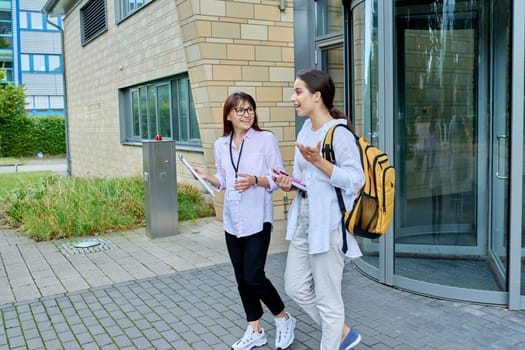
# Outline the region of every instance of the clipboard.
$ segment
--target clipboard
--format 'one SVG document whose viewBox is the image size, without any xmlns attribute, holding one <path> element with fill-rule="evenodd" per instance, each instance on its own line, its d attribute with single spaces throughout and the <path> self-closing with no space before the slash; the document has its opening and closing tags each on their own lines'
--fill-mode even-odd
<svg viewBox="0 0 525 350">
<path fill-rule="evenodd" d="M 211 186 L 196 172 L 195 171 L 190 164 L 184 157 L 181 153 L 178 156 L 179 159 L 191 173 L 201 184 L 209 193 L 214 199 L 215 197 L 215 192 Z"/>
<path fill-rule="evenodd" d="M 296 187 L 298 189 L 307 192 L 306 185 L 302 183 L 299 179 L 289 176 L 288 174 L 283 171 L 271 168 L 270 171 L 272 174 L 277 175 L 283 175 L 288 176 L 290 177 L 292 186 Z"/>
</svg>

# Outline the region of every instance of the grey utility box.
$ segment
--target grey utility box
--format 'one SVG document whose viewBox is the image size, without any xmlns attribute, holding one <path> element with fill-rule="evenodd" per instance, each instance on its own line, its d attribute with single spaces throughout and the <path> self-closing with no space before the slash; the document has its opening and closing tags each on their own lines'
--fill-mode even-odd
<svg viewBox="0 0 525 350">
<path fill-rule="evenodd" d="M 145 206 L 144 206 L 146 226 L 146 233 L 152 238 L 158 238 L 178 234 L 178 206 L 176 172 L 176 148 L 175 141 L 143 141 L 143 171 L 145 191 Z"/>
</svg>

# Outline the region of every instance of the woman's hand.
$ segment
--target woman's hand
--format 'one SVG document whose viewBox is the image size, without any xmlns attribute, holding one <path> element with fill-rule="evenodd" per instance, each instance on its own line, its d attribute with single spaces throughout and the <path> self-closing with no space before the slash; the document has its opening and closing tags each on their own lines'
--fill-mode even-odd
<svg viewBox="0 0 525 350">
<path fill-rule="evenodd" d="M 237 173 L 237 178 L 235 179 L 235 183 L 234 188 L 235 190 L 242 193 L 251 187 L 255 184 L 255 177 L 252 175 L 247 174 Z"/>
<path fill-rule="evenodd" d="M 208 171 L 205 169 L 197 167 L 192 167 L 194 171 L 204 179 L 204 180 L 209 181 L 207 178 L 209 175 Z"/>
</svg>

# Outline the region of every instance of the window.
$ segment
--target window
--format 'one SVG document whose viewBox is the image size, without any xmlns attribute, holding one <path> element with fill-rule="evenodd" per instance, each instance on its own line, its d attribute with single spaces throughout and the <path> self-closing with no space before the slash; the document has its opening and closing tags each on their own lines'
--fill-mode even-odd
<svg viewBox="0 0 525 350">
<path fill-rule="evenodd" d="M 49 96 L 50 109 L 55 110 L 63 110 L 64 108 L 64 97 L 62 96 Z"/>
<path fill-rule="evenodd" d="M 117 0 L 116 18 L 117 22 L 122 20 L 134 13 L 139 9 L 145 5 L 153 1 L 154 0 Z"/>
<path fill-rule="evenodd" d="M 26 110 L 32 110 L 34 108 L 33 97 L 34 96 L 26 96 L 25 99 L 26 104 L 25 107 Z"/>
<path fill-rule="evenodd" d="M 49 55 L 48 58 L 48 71 L 53 72 L 59 72 L 61 71 L 60 62 L 60 56 L 56 55 Z"/>
<path fill-rule="evenodd" d="M 11 1 L 4 0 L 0 0 L 0 70 L 5 69 L 5 75 L 0 83 L 12 83 L 14 78 L 13 73 L 13 54 L 12 45 L 13 41 L 12 28 L 11 5 Z"/>
<path fill-rule="evenodd" d="M 29 27 L 27 16 L 29 14 L 25 11 L 19 11 L 19 24 L 21 29 L 28 29 Z"/>
<path fill-rule="evenodd" d="M 19 13 L 19 23 L 20 29 L 28 30 L 43 31 L 59 31 L 56 27 L 48 23 L 48 21 L 54 23 L 57 27 L 61 27 L 62 23 L 61 18 L 46 18 L 41 12 L 29 11 L 25 11 L 21 10 Z"/>
<path fill-rule="evenodd" d="M 21 54 L 21 65 L 22 71 L 30 71 L 31 68 L 30 63 L 30 55 L 25 54 Z"/>
<path fill-rule="evenodd" d="M 43 23 L 43 18 L 42 13 L 38 12 L 31 12 L 30 15 L 30 20 L 31 22 L 30 27 L 33 29 L 42 29 L 44 28 Z"/>
<path fill-rule="evenodd" d="M 105 0 L 91 0 L 80 10 L 81 24 L 81 39 L 82 45 L 85 45 L 102 33 L 107 29 L 106 13 L 106 9 Z"/>
<path fill-rule="evenodd" d="M 125 135 L 124 139 L 129 142 L 136 142 L 144 140 L 153 140 L 159 133 L 164 139 L 175 140 L 180 144 L 191 146 L 201 146 L 197 119 L 191 95 L 190 84 L 187 74 L 166 80 L 152 82 L 124 90 L 122 95 L 124 100 L 125 112 L 123 131 Z"/>
<path fill-rule="evenodd" d="M 48 110 L 49 108 L 49 101 L 48 96 L 34 96 L 34 101 L 35 105 L 34 108 L 38 110 Z"/>
<path fill-rule="evenodd" d="M 21 65 L 22 71 L 27 72 L 50 73 L 62 73 L 61 60 L 61 55 L 53 55 L 31 54 L 21 54 Z"/>
</svg>

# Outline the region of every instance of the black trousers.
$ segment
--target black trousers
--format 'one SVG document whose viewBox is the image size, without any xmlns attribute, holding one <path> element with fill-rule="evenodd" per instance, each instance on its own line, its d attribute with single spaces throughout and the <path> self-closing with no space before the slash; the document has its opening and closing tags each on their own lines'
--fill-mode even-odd
<svg viewBox="0 0 525 350">
<path fill-rule="evenodd" d="M 263 314 L 261 302 L 266 305 L 273 315 L 277 315 L 284 310 L 284 304 L 279 294 L 269 279 L 265 276 L 265 264 L 271 236 L 271 223 L 267 222 L 263 224 L 263 230 L 251 236 L 238 238 L 226 232 L 225 233 L 227 249 L 232 263 L 241 299 L 246 315 L 248 322 L 259 320 Z"/>
</svg>

